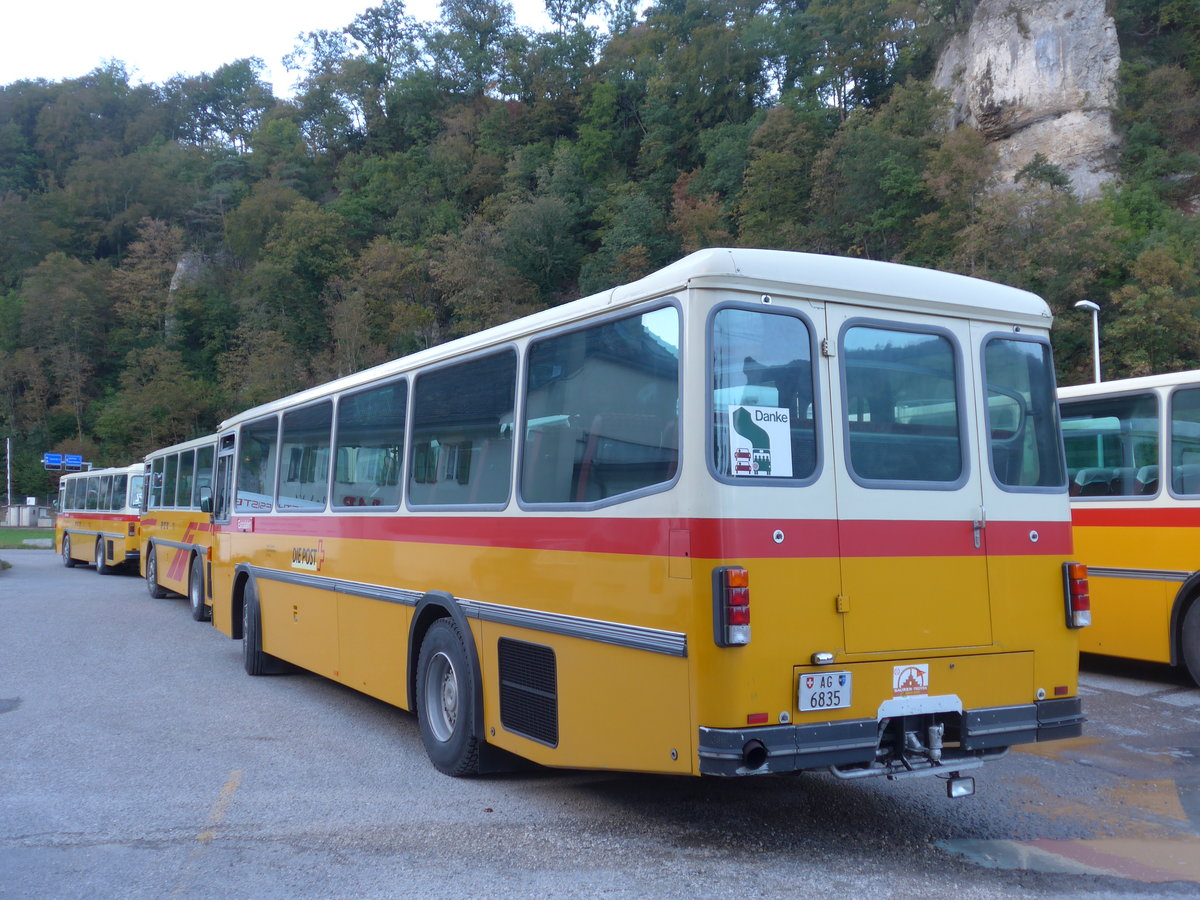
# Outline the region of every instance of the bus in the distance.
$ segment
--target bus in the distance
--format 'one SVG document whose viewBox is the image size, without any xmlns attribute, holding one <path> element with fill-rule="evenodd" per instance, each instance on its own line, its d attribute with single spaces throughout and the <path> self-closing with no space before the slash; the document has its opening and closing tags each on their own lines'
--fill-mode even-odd
<svg viewBox="0 0 1200 900">
<path fill-rule="evenodd" d="M 147 485 L 140 527 L 141 570 L 152 598 L 163 598 L 170 592 L 188 597 L 192 617 L 198 621 L 206 620 L 210 613 L 209 569 L 210 565 L 212 481 L 216 436 L 210 435 L 152 452 L 145 457 Z"/>
<path fill-rule="evenodd" d="M 141 463 L 130 466 L 69 473 L 61 477 L 59 483 L 58 515 L 56 521 L 56 546 L 66 567 L 73 567 L 81 563 L 93 563 L 100 574 L 109 574 L 119 567 L 137 567 L 139 555 L 137 529 L 144 481 Z"/>
<path fill-rule="evenodd" d="M 726 776 L 828 769 L 840 777 L 941 775 L 953 797 L 975 790 L 969 771 L 1018 744 L 1079 735 L 1083 719 L 1077 688 L 1077 630 L 1087 619 L 1086 573 L 1072 562 L 1069 508 L 1048 336 L 1050 309 L 1037 296 L 980 280 L 892 264 L 775 251 L 711 249 L 641 279 L 240 413 L 219 428 L 214 503 L 213 624 L 240 641 L 250 675 L 299 666 L 415 713 L 425 749 L 437 769 L 455 776 L 487 771 L 515 755 L 547 766 Z"/>
<path fill-rule="evenodd" d="M 1082 651 L 1186 667 L 1192 679 L 1200 685 L 1200 510 L 1200 370 L 1182 373 L 1126 379 L 1062 388 L 1059 395 L 1070 483 L 1076 554 L 1089 566 L 1095 622 L 1081 638 Z"/>
</svg>

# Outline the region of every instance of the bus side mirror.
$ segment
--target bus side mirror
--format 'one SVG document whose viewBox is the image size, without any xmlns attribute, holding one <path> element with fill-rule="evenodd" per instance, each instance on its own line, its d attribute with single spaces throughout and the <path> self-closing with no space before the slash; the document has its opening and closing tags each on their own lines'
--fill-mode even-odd
<svg viewBox="0 0 1200 900">
<path fill-rule="evenodd" d="M 212 498 L 211 493 L 206 489 L 204 489 L 200 499 L 200 512 L 207 514 L 212 514 Z"/>
</svg>

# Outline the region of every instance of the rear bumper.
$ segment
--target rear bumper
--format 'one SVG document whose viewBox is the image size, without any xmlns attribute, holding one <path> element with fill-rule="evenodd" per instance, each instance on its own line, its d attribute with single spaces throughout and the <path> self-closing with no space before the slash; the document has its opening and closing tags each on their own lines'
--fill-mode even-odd
<svg viewBox="0 0 1200 900">
<path fill-rule="evenodd" d="M 699 752 L 700 774 L 728 776 L 756 774 L 780 774 L 832 767 L 868 766 L 876 760 L 881 731 L 877 720 L 864 719 L 825 723 L 738 729 L 699 728 Z M 947 725 L 957 733 L 946 738 L 955 740 L 959 746 L 946 748 L 943 765 L 950 770 L 956 761 L 976 760 L 1012 745 L 1080 736 L 1084 720 L 1080 698 L 1067 698 L 1013 706 L 967 710 Z"/>
</svg>

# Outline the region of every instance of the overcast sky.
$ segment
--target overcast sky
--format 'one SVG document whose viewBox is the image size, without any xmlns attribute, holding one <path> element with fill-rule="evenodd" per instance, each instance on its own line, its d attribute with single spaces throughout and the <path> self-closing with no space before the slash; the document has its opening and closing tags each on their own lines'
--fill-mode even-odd
<svg viewBox="0 0 1200 900">
<path fill-rule="evenodd" d="M 123 60 L 134 81 L 160 84 L 177 74 L 195 75 L 213 71 L 224 64 L 245 57 L 259 56 L 268 67 L 263 79 L 271 83 L 277 96 L 289 95 L 294 74 L 285 71 L 280 59 L 294 49 L 298 34 L 321 29 L 337 29 L 349 24 L 358 13 L 379 3 L 368 0 L 210 0 L 197 4 L 163 0 L 0 0 L 0 86 L 24 79 L 62 80 L 82 76 L 109 60 Z M 518 24 L 540 30 L 549 28 L 543 0 L 514 0 Z M 439 0 L 405 0 L 406 13 L 423 22 L 439 18 Z"/>
</svg>

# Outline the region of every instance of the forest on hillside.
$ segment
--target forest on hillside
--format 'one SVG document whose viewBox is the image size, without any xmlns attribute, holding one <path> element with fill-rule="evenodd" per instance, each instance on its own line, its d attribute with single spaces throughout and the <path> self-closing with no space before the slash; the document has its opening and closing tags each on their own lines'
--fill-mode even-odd
<svg viewBox="0 0 1200 900">
<path fill-rule="evenodd" d="M 600 0 L 545 0 L 553 28 L 541 34 L 520 29 L 506 0 L 443 0 L 438 22 L 416 22 L 400 0 L 384 0 L 338 30 L 303 35 L 287 63 L 302 78 L 293 98 L 276 97 L 257 58 L 233 60 L 211 73 L 137 85 L 117 60 L 75 80 L 21 81 L 0 87 L 0 435 L 14 437 L 14 495 L 45 495 L 54 483 L 39 463 L 44 450 L 78 453 L 100 465 L 126 464 L 152 449 L 205 433 L 233 412 L 435 343 L 630 280 L 702 247 L 735 245 L 852 255 L 950 270 L 1026 288 L 1045 297 L 1059 316 L 1053 333 L 1061 384 L 1090 379 L 1090 318 L 1069 309 L 1083 297 L 1102 304 L 1106 378 L 1200 367 L 1200 23 L 1193 0 L 1113 0 L 1121 48 L 1119 183 L 1098 200 L 1080 200 L 1056 166 L 1036 160 L 1000 191 L 992 181 L 992 151 L 977 131 L 947 128 L 947 100 L 928 84 L 940 48 L 969 23 L 975 0 Z"/>
</svg>

